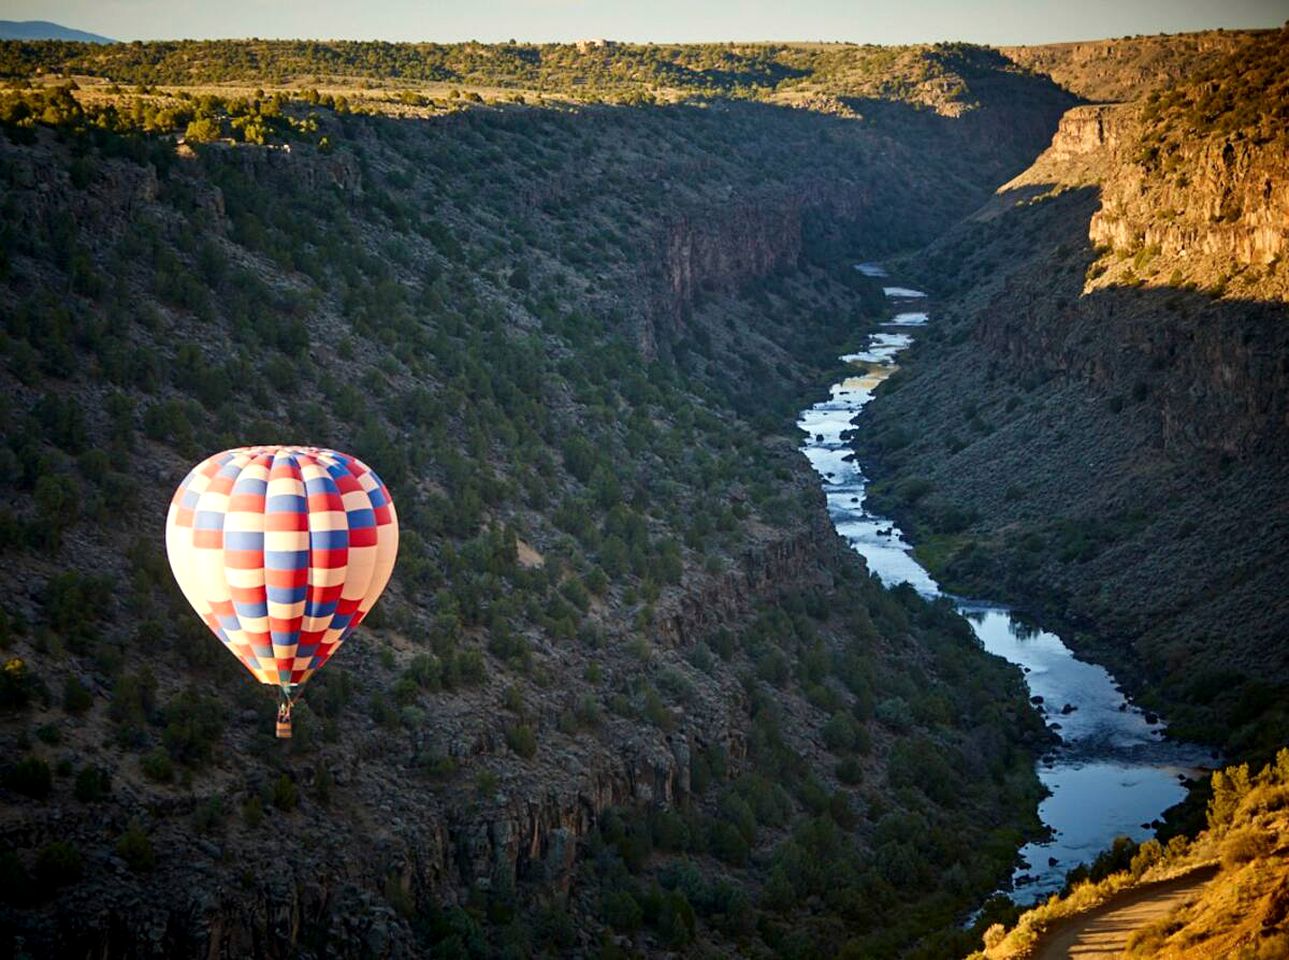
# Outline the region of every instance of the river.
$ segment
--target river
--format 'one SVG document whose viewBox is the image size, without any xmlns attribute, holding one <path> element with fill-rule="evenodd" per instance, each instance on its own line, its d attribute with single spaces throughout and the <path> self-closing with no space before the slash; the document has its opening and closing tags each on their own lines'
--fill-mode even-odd
<svg viewBox="0 0 1289 960">
<path fill-rule="evenodd" d="M 1108 670 L 1076 658 L 1057 635 L 1026 623 L 1003 604 L 950 596 L 986 650 L 1021 668 L 1032 699 L 1060 740 L 1060 745 L 1039 760 L 1037 774 L 1049 793 L 1039 806 L 1039 816 L 1049 829 L 1049 838 L 1024 845 L 1009 894 L 1020 903 L 1032 903 L 1062 888 L 1065 874 L 1080 863 L 1089 863 L 1120 834 L 1141 841 L 1154 834 L 1151 822 L 1185 796 L 1184 778 L 1197 775 L 1210 759 L 1205 748 L 1165 739 L 1163 722 L 1128 702 Z M 870 571 L 888 587 L 907 582 L 927 599 L 947 595 L 913 556 L 911 545 L 892 521 L 865 510 L 866 481 L 843 434 L 863 426 L 857 417 L 880 383 L 894 372 L 898 355 L 912 343 L 917 329 L 931 321 L 925 293 L 904 287 L 883 287 L 896 312 L 859 352 L 842 357 L 854 373 L 831 387 L 829 398 L 802 412 L 798 425 L 808 437 L 801 449 L 820 476 L 834 527 L 867 562 Z M 867 277 L 886 278 L 885 270 L 875 263 L 855 267 Z"/>
</svg>

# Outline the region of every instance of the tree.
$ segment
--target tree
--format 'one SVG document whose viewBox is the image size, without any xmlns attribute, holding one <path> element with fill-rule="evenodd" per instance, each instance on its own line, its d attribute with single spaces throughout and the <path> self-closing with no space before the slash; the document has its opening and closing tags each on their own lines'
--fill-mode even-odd
<svg viewBox="0 0 1289 960">
<path fill-rule="evenodd" d="M 185 141 L 204 143 L 213 142 L 219 139 L 222 132 L 219 122 L 209 117 L 199 117 L 188 124 L 185 130 L 184 137 Z"/>
</svg>

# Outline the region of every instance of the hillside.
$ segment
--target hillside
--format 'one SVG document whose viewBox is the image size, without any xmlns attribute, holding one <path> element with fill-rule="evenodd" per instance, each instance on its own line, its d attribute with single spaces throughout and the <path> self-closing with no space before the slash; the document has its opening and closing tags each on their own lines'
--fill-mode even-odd
<svg viewBox="0 0 1289 960">
<path fill-rule="evenodd" d="M 1285 80 L 1288 64 L 1283 32 L 1258 38 L 1180 84 L 1152 92 L 1136 105 L 1076 108 L 1067 113 L 1049 150 L 985 206 L 908 262 L 908 272 L 943 295 L 943 317 L 870 413 L 864 451 L 876 467 L 882 504 L 913 524 L 921 553 L 955 590 L 1000 593 L 1060 626 L 1077 650 L 1109 665 L 1143 702 L 1169 717 L 1174 733 L 1265 759 L 1289 738 L 1285 579 L 1289 563 L 1285 537 L 1286 441 L 1287 280 L 1280 261 L 1286 243 Z"/>
<path fill-rule="evenodd" d="M 1277 31 L 1226 31 L 1221 29 L 1187 34 L 1124 37 L 1090 41 L 999 48 L 1006 57 L 1034 72 L 1049 77 L 1063 88 L 1085 100 L 1101 103 L 1135 101 L 1151 90 L 1186 82 L 1199 70 L 1209 69 L 1255 40 L 1273 37 Z"/>
<path fill-rule="evenodd" d="M 217 40 L 134 43 L 109 46 L 52 42 L 0 43 L 0 77 L 31 78 L 60 75 L 94 78 L 123 85 L 191 87 L 221 85 L 345 87 L 349 94 L 378 91 L 446 97 L 452 91 L 475 90 L 510 99 L 515 96 L 642 104 L 711 97 L 778 102 L 849 116 L 893 102 L 953 117 L 991 106 L 1006 109 L 1010 119 L 1057 104 L 1061 96 L 1050 81 L 1021 68 L 992 49 L 966 44 L 913 45 L 894 47 L 848 44 L 631 44 L 590 40 L 573 44 L 455 44 L 330 41 Z"/>
<path fill-rule="evenodd" d="M 1047 83 L 1002 69 L 989 102 L 954 118 L 892 98 L 874 118 L 725 98 L 665 107 L 395 102 L 357 115 L 331 91 L 236 95 L 18 82 L 4 98 L 0 166 L 5 214 L 0 273 L 4 397 L 3 618 L 0 922 L 5 944 L 38 956 L 402 956 L 661 955 L 679 949 L 729 956 L 946 955 L 971 948 L 956 922 L 1007 874 L 1019 841 L 1035 829 L 1033 755 L 1047 739 L 1016 672 L 982 653 L 962 619 L 905 591 L 883 592 L 833 534 L 792 427 L 796 411 L 835 371 L 837 354 L 884 315 L 884 297 L 850 268 L 852 257 L 928 241 L 1036 154 L 1069 99 Z M 397 504 L 403 533 L 396 577 L 372 617 L 308 688 L 289 749 L 272 738 L 270 700 L 202 629 L 171 584 L 160 541 L 167 500 L 197 457 L 238 443 L 302 437 L 359 454 L 382 474 Z"/>
<path fill-rule="evenodd" d="M 1065 894 L 1023 914 L 1009 931 L 998 926 L 985 933 L 985 951 L 971 955 L 978 960 L 1015 960 L 1068 955 L 1055 949 L 1082 921 L 1122 905 L 1159 899 L 1175 904 L 1155 920 L 1117 931 L 1116 942 L 1124 940 L 1123 957 L 1175 960 L 1190 957 L 1246 957 L 1252 960 L 1273 960 L 1289 953 L 1289 751 L 1281 751 L 1272 763 L 1253 773 L 1246 764 L 1214 772 L 1205 828 L 1191 843 L 1179 837 L 1164 847 L 1154 840 L 1138 846 L 1120 842 L 1096 864 L 1090 876 L 1075 880 Z M 1132 914 L 1123 912 L 1118 922 L 1132 922 Z M 1091 946 L 1074 948 L 1080 953 L 1091 953 Z"/>
</svg>

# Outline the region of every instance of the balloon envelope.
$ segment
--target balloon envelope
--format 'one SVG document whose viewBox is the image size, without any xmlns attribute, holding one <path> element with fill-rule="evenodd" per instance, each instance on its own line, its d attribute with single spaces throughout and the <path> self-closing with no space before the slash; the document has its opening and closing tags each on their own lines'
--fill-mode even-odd
<svg viewBox="0 0 1289 960">
<path fill-rule="evenodd" d="M 373 470 L 353 456 L 323 448 L 275 445 L 238 448 L 213 455 L 194 468 L 179 486 L 169 507 L 165 541 L 171 567 L 185 597 L 212 631 L 260 682 L 289 688 L 305 683 L 332 655 L 368 613 L 390 579 L 397 553 L 398 533 L 396 513 L 389 493 Z"/>
</svg>

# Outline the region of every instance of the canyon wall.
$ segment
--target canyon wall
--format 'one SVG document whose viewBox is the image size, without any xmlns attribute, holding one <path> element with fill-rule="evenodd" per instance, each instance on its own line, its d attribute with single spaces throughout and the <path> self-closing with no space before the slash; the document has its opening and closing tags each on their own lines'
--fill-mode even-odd
<svg viewBox="0 0 1289 960">
<path fill-rule="evenodd" d="M 1284 80 L 1283 47 L 1272 34 L 1246 50 L 1249 61 L 1218 80 L 1200 79 L 1134 104 L 1080 106 L 1066 113 L 1048 150 L 976 213 L 903 264 L 910 280 L 935 292 L 931 326 L 872 408 L 860 444 L 878 481 L 877 502 L 910 524 L 936 574 L 954 591 L 1000 596 L 1048 618 L 1076 650 L 1109 665 L 1131 688 L 1171 718 L 1175 732 L 1260 757 L 1284 739 L 1289 722 L 1281 706 L 1289 675 L 1283 625 L 1289 613 L 1277 584 L 1287 570 L 1283 508 L 1289 445 L 1289 280 L 1280 261 L 1289 230 L 1283 133 L 1268 125 L 1279 95 L 1244 89 L 1244 76 L 1272 91 Z M 1200 122 L 1195 104 L 1227 104 Z"/>
</svg>

